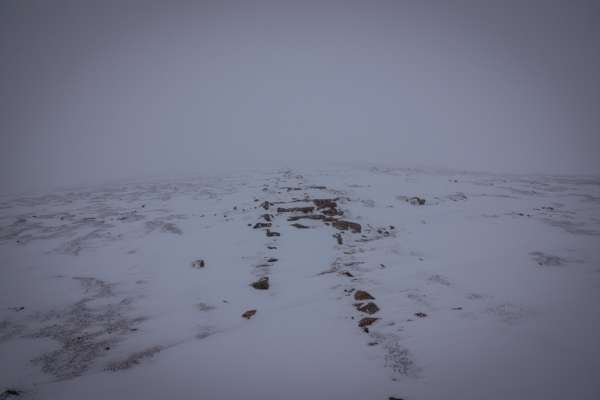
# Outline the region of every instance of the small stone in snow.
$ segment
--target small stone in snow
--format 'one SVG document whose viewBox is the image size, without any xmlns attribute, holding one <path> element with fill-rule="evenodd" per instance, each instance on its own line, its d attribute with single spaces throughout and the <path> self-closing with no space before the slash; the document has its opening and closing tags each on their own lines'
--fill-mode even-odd
<svg viewBox="0 0 600 400">
<path fill-rule="evenodd" d="M 245 318 L 249 320 L 250 318 L 256 314 L 257 310 L 255 309 L 250 309 L 252 310 L 248 310 L 242 314 L 242 317 Z"/>
<path fill-rule="evenodd" d="M 354 295 L 354 299 L 358 301 L 369 300 L 371 300 L 376 299 L 367 292 L 362 290 L 357 290 Z"/>
</svg>

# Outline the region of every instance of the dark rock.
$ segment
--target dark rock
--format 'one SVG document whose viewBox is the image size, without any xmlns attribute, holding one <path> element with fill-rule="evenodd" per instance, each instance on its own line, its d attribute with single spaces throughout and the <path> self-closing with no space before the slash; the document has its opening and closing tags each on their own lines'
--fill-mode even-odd
<svg viewBox="0 0 600 400">
<path fill-rule="evenodd" d="M 418 312 L 414 314 L 417 317 L 422 318 L 427 317 L 427 314 L 422 312 Z"/>
<path fill-rule="evenodd" d="M 360 224 L 353 222 L 341 220 L 333 220 L 332 223 L 334 227 L 340 230 L 346 230 L 350 229 L 353 233 L 359 233 L 363 230 Z"/>
<path fill-rule="evenodd" d="M 253 316 L 256 314 L 257 310 L 255 309 L 245 311 L 242 315 L 242 317 L 248 319 L 248 320 Z"/>
<path fill-rule="evenodd" d="M 272 231 L 271 232 L 268 228 L 266 231 L 266 236 L 269 237 L 276 237 L 280 236 L 280 233 Z"/>
<path fill-rule="evenodd" d="M 294 223 L 290 225 L 292 226 L 299 229 L 307 229 L 310 227 L 299 223 Z"/>
<path fill-rule="evenodd" d="M 365 317 L 360 320 L 358 324 L 359 327 L 364 328 L 371 325 L 376 322 L 380 318 L 369 317 Z"/>
<path fill-rule="evenodd" d="M 343 275 L 349 277 L 353 277 L 355 276 L 351 273 L 347 271 L 342 271 L 344 272 L 340 272 L 340 275 Z"/>
<path fill-rule="evenodd" d="M 375 298 L 368 293 L 368 292 L 360 290 L 357 290 L 354 295 L 354 299 L 358 301 L 370 300 L 374 300 Z"/>
<path fill-rule="evenodd" d="M 22 393 L 21 391 L 13 389 L 6 389 L 5 391 L 0 394 L 0 400 L 8 399 L 10 397 L 16 397 L 21 395 Z"/>
<path fill-rule="evenodd" d="M 370 302 L 364 305 L 362 303 L 358 303 L 356 306 L 357 310 L 371 315 L 376 313 L 379 311 L 379 307 L 373 302 Z"/>
<path fill-rule="evenodd" d="M 269 222 L 265 223 L 259 222 L 253 226 L 253 229 L 268 228 L 270 228 L 272 225 L 273 224 Z"/>
<path fill-rule="evenodd" d="M 314 211 L 314 207 L 309 206 L 307 207 L 297 207 L 285 208 L 281 207 L 277 208 L 277 213 L 294 212 L 311 213 Z"/>
<path fill-rule="evenodd" d="M 463 307 L 453 307 L 452 310 L 463 310 Z"/>
<path fill-rule="evenodd" d="M 270 202 L 266 201 L 264 201 L 264 202 L 260 204 L 260 208 L 261 207 L 266 210 L 268 210 L 271 204 Z"/>
<path fill-rule="evenodd" d="M 331 209 L 326 209 L 321 212 L 324 214 L 324 215 L 333 217 L 334 216 L 339 216 L 343 215 L 343 211 L 339 210 L 335 208 L 329 208 Z"/>
<path fill-rule="evenodd" d="M 257 281 L 252 283 L 251 286 L 256 289 L 259 290 L 265 290 L 269 289 L 270 285 L 269 284 L 269 279 L 268 277 L 264 277 L 262 278 L 261 278 Z"/>
<path fill-rule="evenodd" d="M 415 196 L 408 199 L 407 200 L 410 204 L 415 205 L 424 205 L 426 201 L 424 198 L 420 198 L 420 197 Z"/>
<path fill-rule="evenodd" d="M 201 259 L 199 259 L 192 262 L 192 267 L 195 268 L 204 268 L 205 266 L 205 261 Z"/>
<path fill-rule="evenodd" d="M 317 209 L 332 208 L 337 208 L 337 199 L 314 199 L 313 202 L 317 208 Z"/>
<path fill-rule="evenodd" d="M 273 250 L 277 249 L 277 247 L 275 246 L 267 246 L 268 249 Z"/>
<path fill-rule="evenodd" d="M 272 263 L 279 261 L 278 260 L 277 258 L 276 258 L 270 258 L 266 261 Z"/>
<path fill-rule="evenodd" d="M 335 233 L 337 234 L 332 235 L 336 238 L 338 245 L 342 245 L 343 243 L 343 239 L 341 234 L 339 233 Z"/>
<path fill-rule="evenodd" d="M 287 218 L 287 221 L 291 221 L 289 222 L 296 221 L 302 219 L 324 220 L 327 218 L 325 215 L 313 214 L 311 215 L 291 216 Z"/>
<path fill-rule="evenodd" d="M 260 216 L 268 222 L 271 222 L 272 220 L 272 218 L 270 214 L 262 214 L 264 215 Z"/>
</svg>

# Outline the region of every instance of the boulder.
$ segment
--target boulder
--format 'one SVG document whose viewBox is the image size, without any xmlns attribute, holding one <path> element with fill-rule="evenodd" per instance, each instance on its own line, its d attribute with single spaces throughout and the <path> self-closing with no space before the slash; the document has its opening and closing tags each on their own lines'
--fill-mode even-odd
<svg viewBox="0 0 600 400">
<path fill-rule="evenodd" d="M 245 311 L 242 315 L 243 318 L 249 319 L 256 314 L 257 310 L 256 309 L 253 309 Z"/>
</svg>

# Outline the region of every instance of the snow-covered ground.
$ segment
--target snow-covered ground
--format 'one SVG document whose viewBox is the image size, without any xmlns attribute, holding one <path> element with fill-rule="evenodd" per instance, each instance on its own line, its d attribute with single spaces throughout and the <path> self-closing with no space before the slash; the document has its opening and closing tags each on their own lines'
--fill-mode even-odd
<svg viewBox="0 0 600 400">
<path fill-rule="evenodd" d="M 0 398 L 70 399 L 600 399 L 600 178 L 512 176 L 369 167 L 340 169 L 285 170 L 196 179 L 133 183 L 53 193 L 45 196 L 0 199 L 0 394 Z M 315 207 L 314 199 L 335 199 L 313 210 L 277 212 L 278 207 Z M 249 284 L 268 276 L 270 288 L 260 291 Z M 374 300 L 355 300 L 357 290 L 368 292 Z M 358 327 L 364 317 L 377 318 L 370 326 Z M 247 310 L 257 310 L 249 319 L 241 317 Z M 326 216 L 288 220 L 326 212 Z M 255 227 L 256 222 L 269 223 L 272 227 Z M 347 226 L 337 220 L 361 224 Z"/>
</svg>

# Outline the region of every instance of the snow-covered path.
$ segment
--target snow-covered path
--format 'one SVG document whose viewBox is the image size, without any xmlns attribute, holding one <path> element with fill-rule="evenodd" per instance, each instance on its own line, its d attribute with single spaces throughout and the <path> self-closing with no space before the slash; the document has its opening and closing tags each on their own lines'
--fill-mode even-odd
<svg viewBox="0 0 600 400">
<path fill-rule="evenodd" d="M 0 390 L 15 388 L 23 398 L 75 398 L 336 399 L 435 399 L 440 398 L 485 399 L 594 399 L 600 397 L 600 249 L 600 180 L 583 178 L 523 177 L 378 168 L 343 170 L 281 171 L 182 181 L 138 183 L 0 201 L 0 296 Z M 323 213 L 277 212 L 278 207 L 314 206 L 313 199 L 335 199 L 341 217 L 288 221 L 289 217 Z M 369 292 L 379 309 L 371 316 L 354 308 L 357 289 Z M 363 231 L 339 230 L 332 226 L 334 218 L 359 223 Z M 249 285 L 263 276 L 269 278 L 269 290 L 256 290 Z M 357 324 L 363 317 L 379 318 L 364 331 Z M 266 223 L 264 213 L 272 216 L 271 228 L 253 228 L 257 222 Z M 203 269 L 190 266 L 197 258 L 206 261 Z M 248 320 L 240 316 L 250 308 L 258 311 Z M 421 206 L 411 196 L 425 198 Z M 281 235 L 267 237 L 267 229 Z"/>
</svg>

